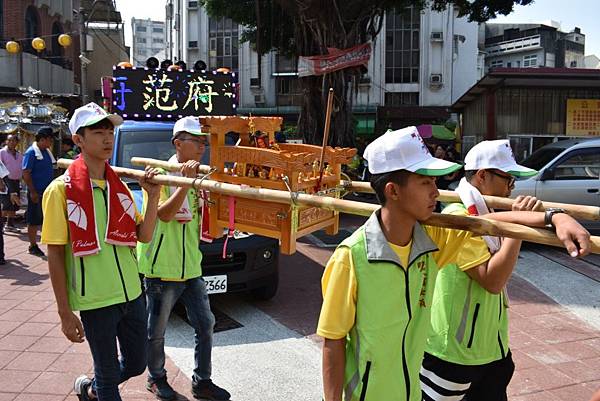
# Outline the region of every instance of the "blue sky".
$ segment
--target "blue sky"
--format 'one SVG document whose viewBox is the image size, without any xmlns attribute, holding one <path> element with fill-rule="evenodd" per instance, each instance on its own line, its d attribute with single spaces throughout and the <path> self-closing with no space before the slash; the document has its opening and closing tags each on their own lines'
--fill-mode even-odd
<svg viewBox="0 0 600 401">
<path fill-rule="evenodd" d="M 600 14 L 600 2 L 596 0 L 538 0 L 528 6 L 516 6 L 514 12 L 507 16 L 502 16 L 490 22 L 511 22 L 515 23 L 524 22 L 538 23 L 547 20 L 554 20 L 560 22 L 563 31 L 570 31 L 577 25 L 586 36 L 585 55 L 594 54 L 600 57 L 600 25 L 598 21 Z M 165 0 L 116 0 L 117 9 L 121 12 L 125 23 L 126 43 L 131 45 L 131 28 L 130 21 L 133 16 L 137 18 L 150 18 L 156 20 L 164 20 Z"/>
<path fill-rule="evenodd" d="M 547 20 L 553 20 L 559 22 L 563 31 L 571 31 L 575 26 L 581 28 L 582 33 L 586 36 L 585 51 L 585 55 L 595 54 L 600 57 L 600 25 L 597 20 L 600 14 L 600 3 L 596 0 L 573 0 L 569 1 L 561 0 L 537 0 L 529 6 L 516 6 L 514 12 L 506 16 L 502 16 L 489 22 L 532 23 L 538 23 Z"/>
</svg>

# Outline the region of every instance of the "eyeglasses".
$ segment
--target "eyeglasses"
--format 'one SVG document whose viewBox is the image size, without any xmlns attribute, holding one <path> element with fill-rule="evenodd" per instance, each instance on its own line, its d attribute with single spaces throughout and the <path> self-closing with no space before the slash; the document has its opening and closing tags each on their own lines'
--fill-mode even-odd
<svg viewBox="0 0 600 401">
<path fill-rule="evenodd" d="M 485 170 L 488 172 L 505 180 L 507 180 L 508 187 L 510 188 L 514 187 L 515 182 L 516 180 L 514 176 L 501 174 L 493 170 Z"/>
<path fill-rule="evenodd" d="M 198 146 L 204 146 L 208 145 L 208 142 L 205 140 L 201 140 L 190 138 L 177 138 L 181 141 L 188 141 L 193 142 Z"/>
</svg>

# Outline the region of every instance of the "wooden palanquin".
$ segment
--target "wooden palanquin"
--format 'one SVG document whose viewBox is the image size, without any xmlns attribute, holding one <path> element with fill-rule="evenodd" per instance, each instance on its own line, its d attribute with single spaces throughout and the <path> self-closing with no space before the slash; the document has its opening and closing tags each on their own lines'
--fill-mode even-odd
<svg viewBox="0 0 600 401">
<path fill-rule="evenodd" d="M 339 186 L 340 181 L 341 165 L 349 162 L 356 153 L 356 149 L 327 147 L 324 156 L 324 165 L 330 166 L 322 177 L 321 185 L 317 188 L 319 174 L 314 172 L 321 154 L 321 147 L 301 144 L 276 144 L 277 150 L 266 148 L 259 148 L 251 145 L 251 134 L 258 131 L 267 135 L 269 143 L 274 143 L 276 132 L 281 130 L 282 117 L 232 117 L 205 117 L 199 118 L 204 131 L 210 133 L 210 164 L 218 170 L 210 176 L 213 180 L 223 182 L 285 191 L 289 190 L 281 177 L 288 176 L 291 192 L 315 193 L 324 196 L 338 196 L 339 192 L 330 190 Z M 339 213 L 314 207 L 299 207 L 266 201 L 235 198 L 235 229 L 280 239 L 282 254 L 293 254 L 296 249 L 296 239 L 324 228 L 329 235 L 337 234 L 339 225 Z M 214 237 L 220 237 L 229 225 L 229 196 L 211 193 L 210 226 L 210 234 Z M 267 171 L 272 171 L 270 175 L 265 174 L 250 176 L 240 172 L 246 170 L 247 166 L 259 166 Z M 241 141 L 238 146 L 226 146 L 225 137 L 228 132 L 239 133 Z"/>
</svg>

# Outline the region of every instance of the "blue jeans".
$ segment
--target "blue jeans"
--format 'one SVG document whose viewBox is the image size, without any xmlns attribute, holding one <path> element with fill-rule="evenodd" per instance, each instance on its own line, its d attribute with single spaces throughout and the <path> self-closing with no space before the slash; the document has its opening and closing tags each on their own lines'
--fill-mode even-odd
<svg viewBox="0 0 600 401">
<path fill-rule="evenodd" d="M 146 325 L 146 311 L 143 295 L 129 302 L 113 305 L 107 307 L 80 312 L 81 319 L 94 362 L 94 376 L 93 387 L 100 401 L 121 401 L 118 385 L 130 378 L 142 374 L 146 367 L 147 338 Z M 119 360 L 117 349 L 117 338 L 121 356 Z"/>
<path fill-rule="evenodd" d="M 170 314 L 175 304 L 178 300 L 182 302 L 186 309 L 188 320 L 195 332 L 195 356 L 194 381 L 210 379 L 211 375 L 211 361 L 212 341 L 215 319 L 210 307 L 206 286 L 203 279 L 199 277 L 182 282 L 164 281 L 157 278 L 145 278 L 148 313 L 148 362 L 149 380 L 155 380 L 165 377 L 166 371 L 164 367 L 165 363 L 164 340 L 165 331 Z"/>
</svg>

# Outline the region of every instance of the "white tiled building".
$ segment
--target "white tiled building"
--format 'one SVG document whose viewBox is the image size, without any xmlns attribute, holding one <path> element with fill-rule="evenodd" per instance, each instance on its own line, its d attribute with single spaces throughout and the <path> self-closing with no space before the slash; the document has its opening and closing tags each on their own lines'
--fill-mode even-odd
<svg viewBox="0 0 600 401">
<path fill-rule="evenodd" d="M 132 34 L 131 61 L 133 65 L 145 65 L 146 59 L 156 55 L 165 49 L 165 23 L 161 21 L 155 21 L 148 19 L 140 19 L 132 18 L 131 22 Z"/>
</svg>

